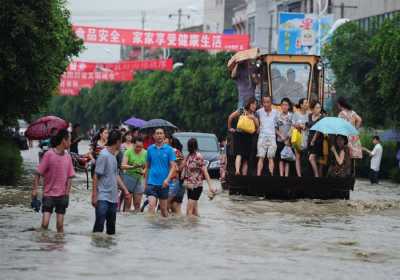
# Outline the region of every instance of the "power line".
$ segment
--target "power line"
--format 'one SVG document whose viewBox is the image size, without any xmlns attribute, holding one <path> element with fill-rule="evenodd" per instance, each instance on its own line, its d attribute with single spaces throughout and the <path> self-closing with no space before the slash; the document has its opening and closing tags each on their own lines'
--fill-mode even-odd
<svg viewBox="0 0 400 280">
<path fill-rule="evenodd" d="M 181 7 L 179 10 L 178 8 L 178 13 L 176 14 L 169 14 L 169 18 L 175 17 L 179 17 L 178 18 L 177 30 L 180 31 L 181 29 L 182 24 L 181 23 L 182 16 L 186 16 L 189 20 L 190 18 L 190 14 L 183 14 Z"/>
</svg>

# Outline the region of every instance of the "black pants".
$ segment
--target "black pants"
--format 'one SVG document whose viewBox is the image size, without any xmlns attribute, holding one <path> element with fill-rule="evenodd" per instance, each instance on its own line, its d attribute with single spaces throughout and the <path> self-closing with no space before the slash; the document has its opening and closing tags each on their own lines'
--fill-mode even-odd
<svg viewBox="0 0 400 280">
<path fill-rule="evenodd" d="M 379 182 L 379 171 L 375 171 L 371 169 L 370 170 L 369 177 L 371 184 L 378 184 Z"/>
<path fill-rule="evenodd" d="M 111 235 L 115 234 L 116 215 L 117 211 L 117 203 L 112 203 L 107 201 L 101 200 L 100 199 L 97 203 L 96 210 L 96 218 L 93 230 L 93 232 L 103 232 L 104 228 L 104 224 L 106 221 L 106 230 L 107 234 Z"/>
</svg>

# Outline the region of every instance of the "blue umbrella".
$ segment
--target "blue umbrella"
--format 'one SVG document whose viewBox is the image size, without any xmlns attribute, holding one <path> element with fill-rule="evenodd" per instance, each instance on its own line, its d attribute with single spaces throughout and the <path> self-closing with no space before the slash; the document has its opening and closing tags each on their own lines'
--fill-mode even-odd
<svg viewBox="0 0 400 280">
<path fill-rule="evenodd" d="M 128 125 L 134 127 L 140 128 L 147 124 L 148 123 L 144 120 L 137 118 L 133 117 L 129 119 L 124 122 L 125 125 Z"/>
<path fill-rule="evenodd" d="M 385 141 L 400 141 L 400 131 L 394 129 L 390 129 L 383 132 L 379 135 L 382 140 Z"/>
<path fill-rule="evenodd" d="M 325 117 L 319 121 L 313 126 L 309 129 L 320 132 L 324 134 L 333 134 L 338 135 L 351 136 L 358 135 L 359 133 L 355 127 L 347 121 L 341 118 L 331 117 Z"/>
</svg>

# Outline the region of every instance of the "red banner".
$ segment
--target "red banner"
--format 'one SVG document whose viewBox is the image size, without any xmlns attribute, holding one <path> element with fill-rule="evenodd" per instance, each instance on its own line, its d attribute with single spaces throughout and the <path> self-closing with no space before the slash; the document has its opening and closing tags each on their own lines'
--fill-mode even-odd
<svg viewBox="0 0 400 280">
<path fill-rule="evenodd" d="M 105 71 L 109 70 L 116 71 L 126 71 L 149 70 L 153 70 L 166 71 L 171 72 L 173 69 L 173 59 L 167 59 L 165 60 L 143 60 L 123 61 L 116 63 L 95 63 L 91 62 L 75 61 L 71 62 L 66 71 L 94 72 L 97 71 Z"/>
<path fill-rule="evenodd" d="M 109 71 L 99 72 L 88 72 L 72 71 L 68 71 L 63 74 L 62 79 L 71 80 L 88 80 L 97 82 L 98 81 L 129 81 L 133 79 L 133 75 L 134 75 L 132 71 L 115 71 L 107 70 Z"/>
<path fill-rule="evenodd" d="M 127 45 L 145 47 L 172 48 L 194 49 L 209 50 L 214 50 L 237 51 L 249 49 L 249 35 L 230 35 L 215 33 L 185 32 L 150 31 L 134 29 L 120 29 L 73 25 L 73 28 L 77 36 L 88 43 L 115 44 Z"/>
<path fill-rule="evenodd" d="M 95 85 L 95 81 L 93 80 L 74 79 L 68 79 L 62 78 L 59 86 L 62 89 L 76 89 L 87 88 L 91 88 Z"/>
<path fill-rule="evenodd" d="M 80 91 L 79 87 L 78 89 L 74 88 L 63 88 L 59 87 L 59 92 L 60 94 L 58 95 L 65 96 L 78 96 L 80 92 Z"/>
</svg>

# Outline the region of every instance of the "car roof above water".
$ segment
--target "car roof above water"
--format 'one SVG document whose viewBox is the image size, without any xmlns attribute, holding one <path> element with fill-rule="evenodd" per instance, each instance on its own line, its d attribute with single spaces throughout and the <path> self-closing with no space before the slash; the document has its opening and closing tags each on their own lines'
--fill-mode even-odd
<svg viewBox="0 0 400 280">
<path fill-rule="evenodd" d="M 217 138 L 215 134 L 210 133 L 192 132 L 177 132 L 172 135 L 176 137 L 182 136 L 187 137 L 189 136 L 194 137 L 204 137 Z"/>
</svg>

